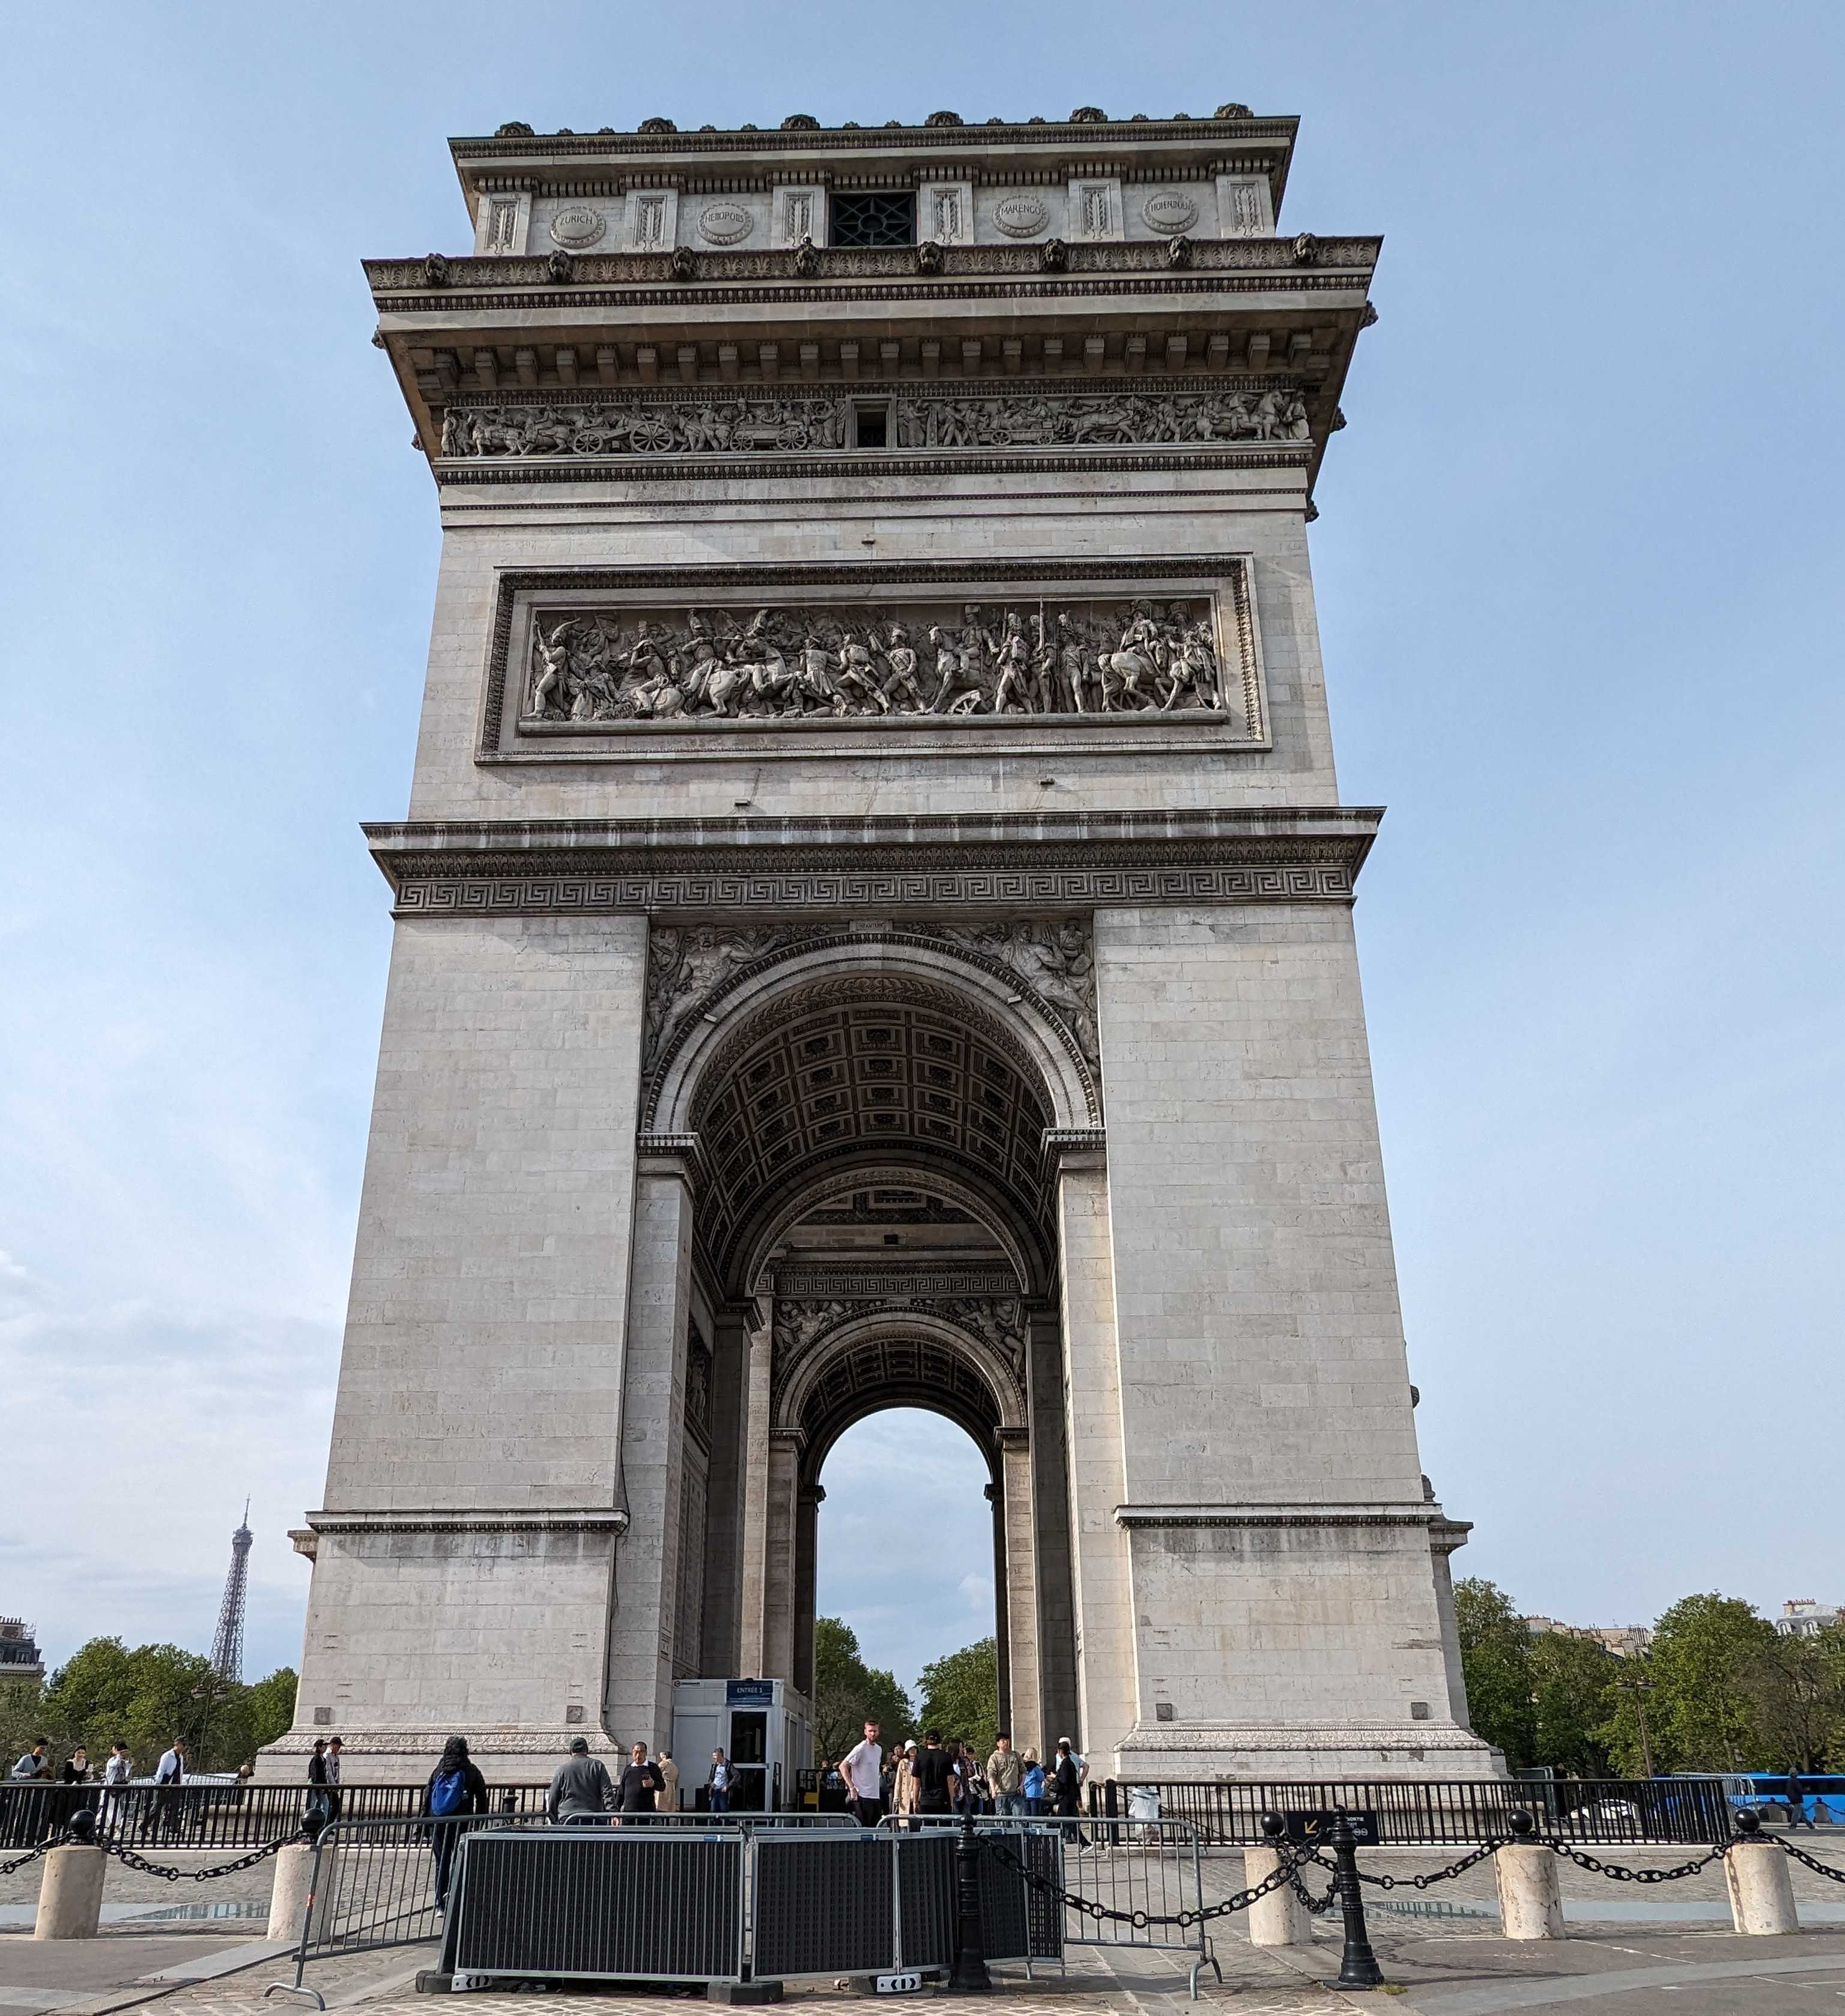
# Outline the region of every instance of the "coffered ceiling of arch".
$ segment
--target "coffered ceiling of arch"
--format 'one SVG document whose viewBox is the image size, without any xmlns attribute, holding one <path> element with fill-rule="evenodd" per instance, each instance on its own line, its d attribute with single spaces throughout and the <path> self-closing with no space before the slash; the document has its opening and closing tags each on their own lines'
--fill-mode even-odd
<svg viewBox="0 0 1845 2016">
<path fill-rule="evenodd" d="M 712 1068 L 692 1113 L 712 1180 L 700 1206 L 705 1236 L 713 1251 L 723 1251 L 742 1217 L 763 1193 L 827 1158 L 871 1149 L 885 1157 L 917 1149 L 990 1179 L 1030 1217 L 1037 1215 L 1042 1190 L 1042 1137 L 1051 1117 L 1017 1047 L 973 1015 L 951 1012 L 947 991 L 870 977 L 850 983 L 830 983 L 807 996 L 752 1018 Z"/>
<path fill-rule="evenodd" d="M 890 1407 L 919 1406 L 947 1414 L 968 1430 L 984 1448 L 989 1448 L 1001 1424 L 1000 1412 L 991 1389 L 972 1363 L 946 1343 L 921 1333 L 897 1329 L 864 1339 L 828 1364 L 805 1395 L 799 1423 L 807 1440 L 807 1466 L 816 1474 L 828 1449 L 847 1426 L 865 1414 Z"/>
</svg>

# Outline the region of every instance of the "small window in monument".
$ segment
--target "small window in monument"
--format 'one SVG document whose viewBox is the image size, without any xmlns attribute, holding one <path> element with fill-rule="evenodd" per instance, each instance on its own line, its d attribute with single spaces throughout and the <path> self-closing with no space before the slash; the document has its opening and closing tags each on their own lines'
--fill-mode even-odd
<svg viewBox="0 0 1845 2016">
<path fill-rule="evenodd" d="M 328 1726 L 333 1723 L 333 1712 L 330 1707 L 316 1706 L 313 1711 L 313 1722 L 315 1726 Z"/>
<path fill-rule="evenodd" d="M 855 412 L 856 423 L 855 445 L 861 448 L 886 448 L 889 445 L 889 409 L 887 402 L 879 401 L 874 404 L 858 405 Z"/>
<path fill-rule="evenodd" d="M 1160 1723 L 1169 1723 L 1174 1721 L 1175 1712 L 1173 1704 L 1163 1701 L 1156 1702 L 1156 1719 Z"/>
<path fill-rule="evenodd" d="M 1430 1706 L 1426 1701 L 1412 1701 L 1410 1704 L 1410 1716 L 1412 1720 L 1426 1721 L 1430 1719 Z"/>
<path fill-rule="evenodd" d="M 565 1719 L 566 1725 L 579 1725 L 584 1723 L 586 1719 L 585 1708 L 582 1705 L 568 1705 L 566 1708 Z"/>
<path fill-rule="evenodd" d="M 915 198 L 913 192 L 874 192 L 836 194 L 831 205 L 831 243 L 840 247 L 873 247 L 905 246 L 915 243 Z"/>
</svg>

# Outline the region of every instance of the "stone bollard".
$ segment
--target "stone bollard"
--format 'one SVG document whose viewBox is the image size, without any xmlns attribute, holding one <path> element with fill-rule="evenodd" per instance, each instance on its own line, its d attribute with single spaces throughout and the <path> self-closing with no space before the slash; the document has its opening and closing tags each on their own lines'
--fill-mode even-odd
<svg viewBox="0 0 1845 2016">
<path fill-rule="evenodd" d="M 1535 1825 L 1530 1813 L 1518 1809 L 1509 1817 L 1514 1843 L 1500 1849 L 1494 1859 L 1503 1937 L 1515 1940 L 1558 1939 L 1566 1937 L 1558 1859 L 1548 1848 L 1531 1840 Z"/>
<path fill-rule="evenodd" d="M 1310 1943 L 1312 1924 L 1308 1911 L 1292 1885 L 1283 1885 L 1250 1905 L 1248 1914 L 1248 1934 L 1253 1945 L 1268 1946 Z M 1284 1862 L 1285 1823 L 1278 1815 L 1266 1815 L 1262 1823 L 1268 1845 L 1244 1849 L 1244 1887 L 1253 1887 L 1270 1877 Z"/>
<path fill-rule="evenodd" d="M 107 1856 L 102 1849 L 85 1845 L 65 1845 L 52 1849 L 45 1856 L 34 1937 L 41 1940 L 83 1939 L 95 1936 L 98 1931 Z"/>
<path fill-rule="evenodd" d="M 1736 1815 L 1737 1839 L 1725 1855 L 1725 1869 L 1735 1931 L 1740 1935 L 1782 1935 L 1798 1933 L 1800 1924 L 1793 1891 L 1789 1859 L 1775 1843 L 1760 1835 L 1759 1816 L 1746 1810 Z"/>
<path fill-rule="evenodd" d="M 271 1942 L 299 1943 L 312 1892 L 315 1851 L 313 1842 L 302 1840 L 285 1846 L 275 1855 L 268 1922 L 264 1938 Z"/>
</svg>

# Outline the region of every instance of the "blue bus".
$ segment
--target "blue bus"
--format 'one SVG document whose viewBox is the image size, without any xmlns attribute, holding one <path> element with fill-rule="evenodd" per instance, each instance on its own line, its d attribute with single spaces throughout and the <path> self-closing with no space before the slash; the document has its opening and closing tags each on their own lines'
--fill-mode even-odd
<svg viewBox="0 0 1845 2016">
<path fill-rule="evenodd" d="M 1721 1776 L 1725 1795 L 1733 1808 L 1755 1811 L 1768 1821 L 1792 1820 L 1786 1791 L 1786 1773 L 1749 1773 Z M 1845 1775 L 1800 1773 L 1804 1796 L 1802 1802 L 1805 1817 L 1821 1825 L 1845 1825 Z"/>
</svg>

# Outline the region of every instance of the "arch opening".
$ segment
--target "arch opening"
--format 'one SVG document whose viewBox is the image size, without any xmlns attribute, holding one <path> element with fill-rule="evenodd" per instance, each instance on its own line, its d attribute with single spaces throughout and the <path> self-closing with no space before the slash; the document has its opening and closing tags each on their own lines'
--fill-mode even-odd
<svg viewBox="0 0 1845 2016">
<path fill-rule="evenodd" d="M 926 1664 L 999 1632 L 987 1463 L 965 1430 L 935 1412 L 897 1406 L 864 1416 L 840 1435 L 823 1460 L 818 1525 L 816 1608 L 818 1616 L 838 1618 L 854 1631 L 866 1665 L 894 1672 L 920 1718 L 920 1673 Z M 836 1758 L 840 1739 L 855 1742 L 859 1731 L 851 1715 L 822 1693 L 816 1702 L 815 1745 Z M 908 1730 L 886 1730 L 886 1741 L 921 1731 L 919 1721 Z"/>
<path fill-rule="evenodd" d="M 700 1659 L 723 1646 L 735 1673 L 783 1676 L 805 1694 L 814 1687 L 822 1474 L 841 1441 L 874 1417 L 914 1409 L 952 1424 L 969 1438 L 985 1470 L 982 1571 L 996 1593 L 993 1611 L 1002 1704 L 1016 1692 L 1026 1727 L 1037 1725 L 1046 1678 L 1038 1561 L 1049 1547 L 1056 1633 L 1064 1630 L 1066 1507 L 1061 1406 L 1053 1401 L 1033 1426 L 1031 1363 L 1037 1337 L 1048 1392 L 1060 1392 L 1054 1301 L 1056 1238 L 1045 1137 L 1084 1117 L 1081 1087 L 1059 1078 L 1016 995 L 994 999 L 935 970 L 922 975 L 858 966 L 843 972 L 822 967 L 764 990 L 735 995 L 711 1025 L 682 1035 L 656 1083 L 656 1122 L 698 1144 L 692 1246 L 705 1298 L 735 1341 L 714 1361 L 718 1384 L 734 1366 L 735 1398 L 725 1413 L 736 1484 L 713 1463 L 714 1532 Z M 926 1514 L 890 1539 L 921 1573 L 934 1557 Z M 1057 1687 L 1069 1660 L 1059 1640 Z"/>
</svg>

